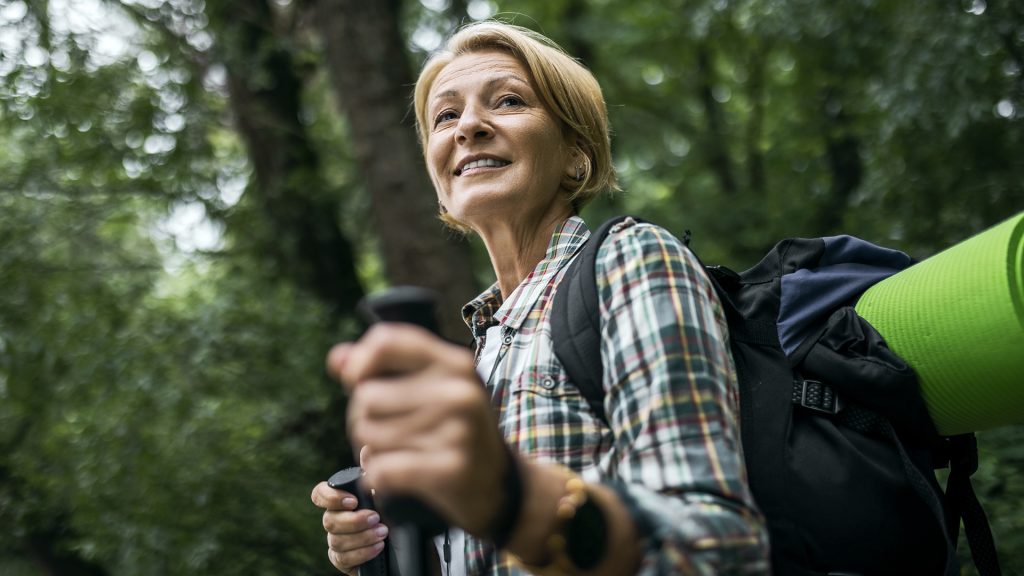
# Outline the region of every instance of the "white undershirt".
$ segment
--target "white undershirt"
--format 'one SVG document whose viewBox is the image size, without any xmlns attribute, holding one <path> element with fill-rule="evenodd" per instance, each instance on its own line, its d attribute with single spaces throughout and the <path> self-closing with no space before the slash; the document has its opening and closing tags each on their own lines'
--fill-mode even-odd
<svg viewBox="0 0 1024 576">
<path fill-rule="evenodd" d="M 444 560 L 443 546 L 445 538 L 444 534 L 434 537 L 434 541 L 440 561 L 443 576 L 462 576 L 466 575 L 465 558 L 465 536 L 462 530 L 454 527 L 448 529 L 451 553 L 451 563 L 448 567 Z M 487 329 L 484 346 L 476 366 L 478 374 L 485 383 L 488 379 L 496 361 L 500 349 L 502 325 L 498 324 Z"/>
</svg>

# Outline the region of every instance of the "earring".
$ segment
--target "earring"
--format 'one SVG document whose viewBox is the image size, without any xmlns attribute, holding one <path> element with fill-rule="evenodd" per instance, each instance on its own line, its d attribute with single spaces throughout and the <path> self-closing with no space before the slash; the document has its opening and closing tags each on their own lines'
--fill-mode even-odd
<svg viewBox="0 0 1024 576">
<path fill-rule="evenodd" d="M 439 211 L 442 214 L 447 214 L 448 211 L 441 201 L 439 199 L 438 203 Z"/>
<path fill-rule="evenodd" d="M 575 181 L 581 181 L 582 179 L 582 175 L 583 167 L 582 167 L 578 165 L 575 167 L 576 169 Z"/>
</svg>

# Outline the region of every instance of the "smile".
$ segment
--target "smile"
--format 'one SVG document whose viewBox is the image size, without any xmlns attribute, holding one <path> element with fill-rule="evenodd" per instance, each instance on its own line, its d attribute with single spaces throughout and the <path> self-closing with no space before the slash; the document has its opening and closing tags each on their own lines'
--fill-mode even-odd
<svg viewBox="0 0 1024 576">
<path fill-rule="evenodd" d="M 502 167 L 510 164 L 510 162 L 492 158 L 484 158 L 469 162 L 454 171 L 455 176 L 461 176 L 472 170 L 482 168 L 493 168 Z"/>
</svg>

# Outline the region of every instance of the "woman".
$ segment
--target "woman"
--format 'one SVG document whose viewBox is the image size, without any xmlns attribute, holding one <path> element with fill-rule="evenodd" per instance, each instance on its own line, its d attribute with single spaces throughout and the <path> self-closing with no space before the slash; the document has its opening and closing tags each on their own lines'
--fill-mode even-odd
<svg viewBox="0 0 1024 576">
<path fill-rule="evenodd" d="M 548 312 L 563 271 L 589 233 L 576 211 L 595 194 L 617 186 L 611 160 L 606 111 L 599 86 L 590 73 L 543 36 L 511 25 L 489 22 L 466 26 L 424 65 L 415 89 L 415 110 L 425 158 L 445 222 L 480 236 L 488 251 L 498 282 L 465 307 L 463 314 L 478 344 L 475 356 L 412 326 L 378 325 L 356 343 L 339 345 L 328 354 L 328 370 L 352 392 L 348 417 L 353 442 L 361 446 L 367 483 L 381 492 L 415 494 L 466 533 L 462 559 L 469 574 L 568 573 L 608 574 L 733 573 L 767 572 L 766 537 L 746 483 L 740 444 L 736 382 L 728 351 L 725 321 L 701 267 L 677 239 L 658 227 L 630 221 L 607 237 L 599 252 L 597 272 L 602 304 L 602 354 L 608 425 L 592 413 L 553 355 Z M 373 511 L 354 510 L 354 499 L 321 483 L 311 497 L 324 511 L 331 563 L 347 574 L 379 552 L 387 530 Z"/>
</svg>

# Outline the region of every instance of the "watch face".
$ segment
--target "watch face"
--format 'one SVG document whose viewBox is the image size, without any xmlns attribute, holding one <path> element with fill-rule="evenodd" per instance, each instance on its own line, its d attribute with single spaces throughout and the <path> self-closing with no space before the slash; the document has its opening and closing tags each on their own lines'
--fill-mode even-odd
<svg viewBox="0 0 1024 576">
<path fill-rule="evenodd" d="M 566 553 L 574 565 L 581 570 L 588 570 L 597 566 L 603 558 L 607 547 L 607 524 L 603 511 L 590 497 L 578 508 L 573 518 L 569 521 L 566 531 Z"/>
</svg>

